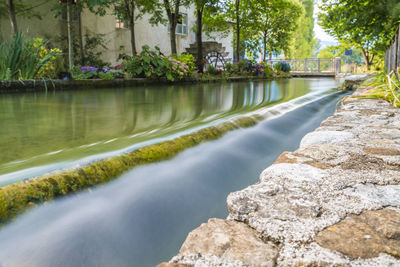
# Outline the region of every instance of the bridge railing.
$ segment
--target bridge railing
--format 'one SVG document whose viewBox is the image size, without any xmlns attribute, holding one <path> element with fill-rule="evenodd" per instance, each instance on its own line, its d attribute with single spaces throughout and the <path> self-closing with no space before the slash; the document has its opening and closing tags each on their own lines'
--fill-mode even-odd
<svg viewBox="0 0 400 267">
<path fill-rule="evenodd" d="M 388 48 L 385 53 L 385 67 L 388 72 L 395 71 L 399 66 L 400 68 L 400 27 L 399 27 Z"/>
<path fill-rule="evenodd" d="M 272 67 L 279 62 L 285 62 L 290 64 L 291 68 L 291 72 L 312 72 L 341 73 L 341 62 L 340 58 L 321 59 L 317 58 L 318 59 L 296 59 L 274 60 L 267 60 L 267 63 Z"/>
</svg>

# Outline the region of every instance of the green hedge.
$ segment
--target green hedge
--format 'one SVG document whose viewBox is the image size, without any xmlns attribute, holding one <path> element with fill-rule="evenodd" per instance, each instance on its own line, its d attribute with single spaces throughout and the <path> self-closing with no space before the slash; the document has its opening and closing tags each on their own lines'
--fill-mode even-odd
<svg viewBox="0 0 400 267">
<path fill-rule="evenodd" d="M 168 159 L 176 155 L 180 152 L 187 148 L 192 147 L 205 141 L 214 140 L 222 136 L 229 131 L 240 128 L 250 127 L 256 124 L 261 118 L 257 116 L 251 117 L 244 117 L 212 127 L 206 128 L 190 134 L 184 135 L 175 139 L 147 146 L 126 154 L 98 161 L 78 169 L 49 174 L 33 179 L 5 186 L 0 188 L 0 225 L 4 224 L 12 219 L 28 208 L 47 201 L 53 200 L 54 198 L 81 191 L 90 187 L 105 183 L 116 178 L 126 171 L 136 166 Z"/>
</svg>

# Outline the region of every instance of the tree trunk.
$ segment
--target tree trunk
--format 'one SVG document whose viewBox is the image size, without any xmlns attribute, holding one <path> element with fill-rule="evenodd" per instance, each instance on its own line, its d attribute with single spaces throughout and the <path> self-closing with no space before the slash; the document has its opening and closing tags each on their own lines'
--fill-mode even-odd
<svg viewBox="0 0 400 267">
<path fill-rule="evenodd" d="M 85 64 L 84 50 L 83 41 L 82 29 L 81 14 L 81 10 L 79 10 L 78 19 L 78 29 L 80 53 L 80 62 L 81 66 L 84 66 Z"/>
<path fill-rule="evenodd" d="M 197 66 L 199 73 L 203 73 L 204 66 L 203 62 L 203 58 L 202 39 L 202 16 L 203 14 L 202 9 L 197 9 L 197 30 L 196 34 L 197 50 Z"/>
<path fill-rule="evenodd" d="M 236 10 L 236 62 L 239 63 L 240 63 L 240 13 L 239 15 L 240 0 L 236 0 L 235 6 Z"/>
<path fill-rule="evenodd" d="M 69 1 L 67 1 L 67 23 L 68 41 L 68 50 L 69 62 L 69 66 L 70 70 L 74 65 L 73 58 L 73 35 L 72 30 L 71 11 L 71 2 Z"/>
<path fill-rule="evenodd" d="M 171 50 L 171 54 L 177 54 L 176 37 L 176 28 L 177 24 L 175 20 L 176 19 L 172 19 L 172 22 L 170 24 L 170 38 Z"/>
<path fill-rule="evenodd" d="M 177 21 L 179 14 L 179 12 L 180 0 L 175 0 L 174 2 L 175 4 L 173 12 L 170 5 L 169 0 L 164 0 L 164 7 L 165 7 L 169 22 L 170 26 L 170 35 L 171 53 L 173 54 L 177 54 L 176 35 L 176 31 Z"/>
<path fill-rule="evenodd" d="M 135 32 L 135 22 L 134 24 L 135 16 L 135 5 L 134 0 L 131 0 L 131 8 L 129 16 L 129 24 L 131 39 L 131 44 L 132 54 L 134 57 L 137 53 L 136 47 Z"/>
<path fill-rule="evenodd" d="M 267 44 L 267 34 L 265 30 L 263 33 L 263 46 L 264 44 L 263 50 L 264 48 L 263 53 L 263 59 L 264 63 L 266 60 Z"/>
<path fill-rule="evenodd" d="M 371 62 L 369 58 L 369 54 L 368 51 L 366 51 L 363 47 L 361 50 L 363 58 L 364 58 L 365 63 L 367 70 L 370 70 L 370 66 Z"/>
<path fill-rule="evenodd" d="M 7 4 L 9 17 L 12 31 L 15 33 L 13 34 L 17 34 L 18 30 L 16 16 L 15 7 L 13 1 L 14 0 L 7 0 Z"/>
</svg>

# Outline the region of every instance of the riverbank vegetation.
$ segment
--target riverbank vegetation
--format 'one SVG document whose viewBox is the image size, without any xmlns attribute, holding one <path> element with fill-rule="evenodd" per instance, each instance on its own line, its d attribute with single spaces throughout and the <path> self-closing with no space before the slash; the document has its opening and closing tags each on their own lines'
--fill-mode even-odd
<svg viewBox="0 0 400 267">
<path fill-rule="evenodd" d="M 367 86 L 366 92 L 361 95 L 360 97 L 383 99 L 387 101 L 396 107 L 400 107 L 400 73 L 398 68 L 397 71 L 393 71 L 388 74 L 383 72 L 375 76 L 370 80 L 366 81 L 364 85 Z"/>
<path fill-rule="evenodd" d="M 0 44 L 0 80 L 10 80 L 33 79 L 52 78 L 57 75 L 58 64 L 60 63 L 61 50 L 57 49 L 58 48 L 48 49 L 42 38 L 28 39 L 24 39 L 21 33 L 17 33 L 9 42 L 4 42 Z"/>
<path fill-rule="evenodd" d="M 49 79 L 90 79 L 141 78 L 146 77 L 167 79 L 173 81 L 189 77 L 216 76 L 231 77 L 251 75 L 269 77 L 282 77 L 288 72 L 275 67 L 275 63 L 266 63 L 272 56 L 284 58 L 292 56 L 306 58 L 311 56 L 315 40 L 313 36 L 313 0 L 277 0 L 271 1 L 241 0 L 182 0 L 174 1 L 104 0 L 56 1 L 49 12 L 58 18 L 62 18 L 67 25 L 58 38 L 34 38 L 26 36 L 20 32 L 30 32 L 18 23 L 19 19 L 37 20 L 43 17 L 42 3 L 37 5 L 26 0 L 11 0 L 0 4 L 0 18 L 9 17 L 12 34 L 7 40 L 1 40 L 1 56 L 0 80 Z M 135 23 L 145 15 L 151 25 L 169 25 L 174 28 L 182 18 L 173 14 L 194 4 L 196 20 L 194 27 L 197 38 L 197 56 L 177 55 L 175 31 L 170 31 L 170 41 L 171 55 L 165 55 L 156 47 L 144 46 L 140 48 L 136 47 Z M 81 20 L 83 10 L 88 10 L 92 15 L 99 16 L 112 15 L 125 24 L 130 33 L 131 53 L 126 54 L 124 47 L 120 47 L 121 52 L 117 64 L 104 61 L 103 52 L 109 49 L 105 34 L 99 32 L 83 31 L 84 26 Z M 208 36 L 225 36 L 232 29 L 234 33 L 234 58 L 218 64 L 207 61 L 202 53 L 202 33 Z M 297 36 L 299 31 L 304 32 L 305 38 Z M 31 60 L 23 62 L 22 58 Z M 38 43 L 40 47 L 33 46 Z M 10 53 L 11 49 L 16 53 Z M 21 52 L 16 48 L 21 48 Z"/>
<path fill-rule="evenodd" d="M 343 45 L 349 47 L 353 47 L 361 52 L 367 70 L 373 70 L 374 66 L 379 70 L 383 70 L 383 61 L 384 54 L 400 22 L 400 4 L 398 0 L 333 0 L 322 0 L 319 7 L 322 11 L 319 15 L 319 24 L 333 36 Z"/>
</svg>

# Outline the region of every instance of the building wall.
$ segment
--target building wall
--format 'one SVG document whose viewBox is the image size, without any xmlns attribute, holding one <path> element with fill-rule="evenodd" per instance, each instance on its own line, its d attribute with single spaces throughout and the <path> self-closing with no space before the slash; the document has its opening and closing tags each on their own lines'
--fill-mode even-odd
<svg viewBox="0 0 400 267">
<path fill-rule="evenodd" d="M 56 0 L 50 0 L 46 2 L 42 0 L 29 0 L 29 3 L 33 6 L 38 6 L 33 9 L 36 14 L 40 15 L 42 19 L 34 18 L 27 19 L 17 14 L 17 24 L 18 28 L 25 36 L 30 37 L 41 37 L 52 42 L 54 42 L 61 32 L 62 23 L 60 18 L 55 18 L 51 10 L 54 5 L 59 2 Z M 0 40 L 9 40 L 11 35 L 11 29 L 10 22 L 8 16 L 0 18 Z"/>
<path fill-rule="evenodd" d="M 82 22 L 83 34 L 86 32 L 104 34 L 107 48 L 102 54 L 102 59 L 116 65 L 118 56 L 121 53 L 131 54 L 130 31 L 124 28 L 120 29 L 116 29 L 116 17 L 112 15 L 111 10 L 103 17 L 97 16 L 88 10 L 84 10 L 82 14 Z M 50 10 L 53 5 L 59 1 L 52 0 L 34 11 L 41 13 L 42 20 L 17 17 L 19 28 L 27 37 L 43 37 L 54 44 L 64 30 L 65 34 L 65 23 L 59 18 L 55 18 Z M 139 52 L 144 44 L 152 48 L 158 46 L 165 55 L 171 54 L 170 42 L 168 26 L 159 24 L 154 26 L 147 22 L 151 15 L 145 14 L 143 18 L 137 21 L 135 25 L 136 47 Z M 179 12 L 188 14 L 188 35 L 183 35 L 177 34 L 177 50 L 179 54 L 185 52 L 185 49 L 196 41 L 195 32 L 192 30 L 196 23 L 195 11 L 194 4 L 189 7 L 181 7 Z M 227 37 L 221 38 L 215 33 L 214 38 L 210 38 L 203 34 L 203 41 L 217 41 L 222 43 L 231 58 L 233 57 L 233 31 Z M 0 22 L 1 27 L 0 32 L 0 36 L 4 39 L 9 39 L 11 30 L 8 18 L 2 18 Z M 38 3 L 44 3 L 40 0 L 32 0 Z"/>
</svg>

